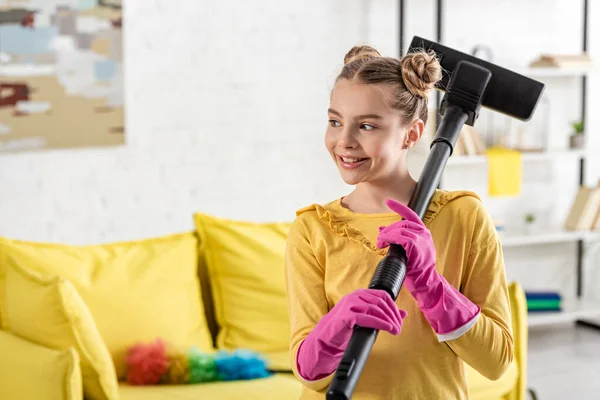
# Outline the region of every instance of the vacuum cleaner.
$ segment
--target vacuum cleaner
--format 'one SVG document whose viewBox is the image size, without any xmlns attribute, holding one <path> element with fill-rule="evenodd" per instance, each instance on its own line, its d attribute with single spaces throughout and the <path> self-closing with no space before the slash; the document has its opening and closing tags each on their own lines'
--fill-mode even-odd
<svg viewBox="0 0 600 400">
<path fill-rule="evenodd" d="M 482 106 L 489 109 L 522 121 L 530 120 L 545 88 L 544 84 L 532 79 L 473 56 L 414 35 L 408 51 L 434 50 L 442 66 L 443 74 L 435 89 L 445 92 L 441 103 L 439 114 L 443 117 L 438 127 L 427 158 L 408 206 L 422 219 L 429 206 L 449 157 L 452 153 L 460 132 L 464 124 L 474 126 Z M 350 400 L 378 334 L 378 330 L 356 326 L 326 394 L 328 400 Z M 404 280 L 406 272 L 406 253 L 403 246 L 392 244 L 384 258 L 379 262 L 369 285 L 371 289 L 385 290 L 396 300 Z"/>
</svg>

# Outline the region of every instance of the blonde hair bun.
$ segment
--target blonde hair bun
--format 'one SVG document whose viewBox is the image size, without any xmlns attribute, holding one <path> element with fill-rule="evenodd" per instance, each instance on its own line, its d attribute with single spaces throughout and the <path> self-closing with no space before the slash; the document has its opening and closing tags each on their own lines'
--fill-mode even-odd
<svg viewBox="0 0 600 400">
<path fill-rule="evenodd" d="M 355 46 L 350 49 L 344 58 L 344 65 L 351 63 L 358 60 L 362 60 L 366 61 L 367 60 L 376 58 L 382 55 L 374 48 L 370 46 L 366 45 L 358 45 L 360 46 Z"/>
<path fill-rule="evenodd" d="M 442 68 L 433 50 L 428 52 L 424 51 L 415 52 L 406 54 L 401 60 L 402 77 L 406 87 L 413 95 L 420 97 L 426 98 L 429 92 L 442 77 Z"/>
</svg>

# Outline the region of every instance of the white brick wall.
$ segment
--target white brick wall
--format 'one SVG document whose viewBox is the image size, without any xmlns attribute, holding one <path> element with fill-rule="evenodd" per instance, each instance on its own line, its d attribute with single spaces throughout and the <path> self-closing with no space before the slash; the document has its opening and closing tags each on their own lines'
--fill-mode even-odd
<svg viewBox="0 0 600 400">
<path fill-rule="evenodd" d="M 390 56 L 398 54 L 397 0 L 219 1 L 215 2 L 151 0 L 126 2 L 125 19 L 127 146 L 118 148 L 3 154 L 0 158 L 0 235 L 31 240 L 58 241 L 79 244 L 131 239 L 192 229 L 192 212 L 202 211 L 220 216 L 257 221 L 291 220 L 296 209 L 314 201 L 327 201 L 350 190 L 341 181 L 323 146 L 329 90 L 347 49 L 358 42 L 369 42 Z M 541 51 L 571 52 L 580 50 L 580 1 L 538 1 L 479 2 L 472 0 L 446 0 L 445 43 L 468 52 L 478 42 L 492 46 L 496 62 L 505 65 L 525 65 Z M 536 256 L 545 277 L 524 273 L 533 286 L 548 282 L 572 289 L 572 244 L 508 254 L 510 277 L 524 277 L 520 260 Z M 406 47 L 413 34 L 434 38 L 435 26 L 434 1 L 407 1 Z M 577 93 L 567 81 L 556 90 L 570 90 L 560 104 L 553 104 L 553 111 L 568 117 L 577 107 Z M 600 35 L 600 8 L 592 3 L 590 22 L 591 55 L 600 61 L 600 45 L 593 40 Z M 553 188 L 561 192 L 563 175 L 572 192 L 576 172 L 575 164 L 559 167 L 560 175 L 552 175 Z M 543 207 L 551 206 L 551 198 L 538 185 L 531 194 L 515 202 L 520 208 L 541 199 Z M 598 78 L 592 76 L 590 84 L 590 132 L 600 125 L 593 111 L 598 102 Z M 588 170 L 589 183 L 598 179 L 600 165 L 597 161 Z M 534 179 L 548 168 L 543 163 L 528 172 Z M 489 200 L 490 211 L 500 214 L 504 204 Z M 567 125 L 553 127 L 557 135 L 566 135 Z M 595 135 L 589 145 L 600 147 L 600 135 Z M 521 208 L 503 215 L 520 214 Z M 565 190 L 562 203 L 571 195 Z"/>
</svg>

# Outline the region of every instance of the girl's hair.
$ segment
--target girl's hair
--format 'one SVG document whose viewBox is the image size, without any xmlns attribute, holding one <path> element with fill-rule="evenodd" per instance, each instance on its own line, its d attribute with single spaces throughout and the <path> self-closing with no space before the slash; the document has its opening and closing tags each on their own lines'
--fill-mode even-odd
<svg viewBox="0 0 600 400">
<path fill-rule="evenodd" d="M 424 51 L 409 53 L 400 59 L 384 57 L 373 47 L 366 45 L 353 47 L 344 57 L 344 66 L 337 80 L 346 79 L 368 84 L 392 84 L 395 90 L 390 105 L 401 112 L 402 119 L 406 124 L 416 118 L 420 118 L 426 124 L 428 115 L 428 93 L 442 77 L 442 68 L 433 51 L 428 52 Z"/>
</svg>

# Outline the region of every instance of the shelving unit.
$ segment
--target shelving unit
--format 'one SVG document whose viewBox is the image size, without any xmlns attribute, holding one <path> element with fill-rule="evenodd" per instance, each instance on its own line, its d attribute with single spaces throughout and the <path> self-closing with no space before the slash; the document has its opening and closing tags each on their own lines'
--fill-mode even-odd
<svg viewBox="0 0 600 400">
<path fill-rule="evenodd" d="M 587 301 L 583 297 L 583 264 L 584 242 L 600 239 L 600 232 L 578 231 L 567 231 L 558 227 L 537 233 L 501 232 L 502 247 L 508 252 L 511 248 L 569 242 L 576 242 L 576 299 L 563 299 L 563 309 L 559 312 L 533 312 L 529 314 L 528 325 L 534 327 L 557 323 L 575 322 L 579 325 L 589 327 L 600 330 L 600 325 L 585 321 L 586 318 L 600 318 L 600 302 Z M 555 68 L 529 67 L 518 67 L 509 69 L 535 79 L 579 79 L 581 84 L 581 114 L 580 119 L 587 128 L 586 116 L 587 94 L 587 75 L 596 69 L 587 67 Z M 552 162 L 559 158 L 571 157 L 579 161 L 579 186 L 584 184 L 584 170 L 586 158 L 594 153 L 589 150 L 552 150 L 544 152 L 521 153 L 525 169 L 529 163 Z M 484 154 L 475 156 L 452 156 L 448 159 L 447 168 L 466 167 L 483 167 L 487 162 L 487 158 Z M 443 43 L 443 0 L 437 0 L 435 12 L 436 22 L 436 42 Z M 582 52 L 588 52 L 588 0 L 583 0 L 582 4 L 583 8 Z M 400 57 L 404 49 L 404 23 L 403 19 L 405 14 L 404 1 L 400 0 L 399 4 L 400 18 Z M 441 98 L 440 92 L 436 91 L 436 104 L 440 104 Z"/>
</svg>

